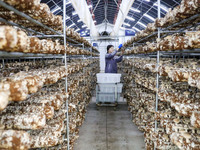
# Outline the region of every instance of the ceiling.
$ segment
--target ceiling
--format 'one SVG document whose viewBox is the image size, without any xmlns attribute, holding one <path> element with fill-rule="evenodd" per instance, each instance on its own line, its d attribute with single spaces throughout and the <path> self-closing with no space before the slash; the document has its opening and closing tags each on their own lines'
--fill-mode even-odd
<svg viewBox="0 0 200 150">
<path fill-rule="evenodd" d="M 134 29 L 137 33 L 137 31 L 145 29 L 145 27 L 148 23 L 153 22 L 156 17 L 157 19 L 157 6 L 156 4 L 157 0 L 135 0 L 131 8 L 133 8 L 137 10 L 132 10 L 130 9 L 126 18 L 123 22 L 122 27 L 126 28 L 127 29 Z M 86 2 L 89 6 L 93 6 L 89 8 L 91 13 L 94 11 L 93 20 L 94 21 L 96 21 L 95 24 L 98 25 L 106 22 L 111 24 L 115 24 L 119 10 L 119 7 L 123 0 L 86 0 Z M 73 6 L 72 5 L 69 0 L 67 0 L 66 11 L 66 15 L 70 17 L 66 20 L 66 25 L 69 27 L 74 28 L 77 32 L 81 32 L 84 30 L 86 30 L 88 34 L 89 30 L 86 26 L 84 28 L 84 23 L 82 22 L 77 14 L 73 14 L 74 10 Z M 63 6 L 63 0 L 41 0 L 42 3 L 46 3 L 50 8 L 52 12 L 56 15 L 61 15 L 63 14 L 62 10 Z M 172 8 L 180 4 L 181 0 L 161 0 L 161 17 L 164 17 L 167 12 L 166 8 L 167 9 Z M 130 19 L 134 17 L 134 20 Z"/>
<path fill-rule="evenodd" d="M 124 22 L 130 24 L 130 26 L 123 26 L 127 28 L 131 28 L 135 27 L 140 30 L 145 29 L 145 26 L 137 23 L 140 22 L 145 25 L 146 25 L 151 22 L 154 22 L 153 18 L 154 19 L 156 19 L 158 15 L 157 14 L 157 0 L 135 0 L 132 6 L 132 8 L 139 10 L 141 12 L 132 11 L 134 10 L 129 10 L 128 16 L 135 19 L 135 21 L 132 21 L 126 18 Z M 164 17 L 167 12 L 167 9 L 172 8 L 180 4 L 181 0 L 161 0 L 161 17 Z M 148 15 L 143 15 L 146 14 Z"/>
<path fill-rule="evenodd" d="M 95 19 L 97 23 L 95 24 L 100 24 L 104 22 L 107 22 L 111 24 L 114 24 L 115 20 L 116 20 L 119 9 L 117 6 L 117 5 L 120 6 L 122 0 L 101 0 L 91 0 L 92 6 L 93 4 L 93 10 L 96 6 L 96 8 L 94 12 Z M 97 4 L 98 2 L 99 1 L 99 2 L 98 6 Z"/>
</svg>

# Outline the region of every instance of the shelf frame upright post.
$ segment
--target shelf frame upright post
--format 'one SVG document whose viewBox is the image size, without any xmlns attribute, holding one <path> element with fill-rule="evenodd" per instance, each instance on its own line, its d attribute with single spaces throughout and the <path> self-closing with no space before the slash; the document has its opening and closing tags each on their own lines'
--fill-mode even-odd
<svg viewBox="0 0 200 150">
<path fill-rule="evenodd" d="M 160 51 L 157 51 L 157 61 L 156 68 L 157 72 L 156 77 L 156 99 L 155 112 L 159 111 L 158 110 L 158 97 L 159 83 L 159 75 L 158 71 L 160 60 Z M 158 6 L 158 12 L 157 10 L 158 14 L 158 19 L 160 19 L 160 0 L 157 0 Z M 157 120 L 155 120 L 155 127 L 154 131 L 158 130 L 157 129 L 158 123 L 157 125 Z M 158 39 L 160 39 L 160 28 L 158 28 Z M 154 143 L 154 150 L 156 150 L 156 143 Z"/>
<path fill-rule="evenodd" d="M 67 52 L 66 45 L 66 0 L 63 0 L 63 32 L 64 42 L 64 46 L 65 52 L 64 57 L 65 67 L 67 71 L 67 57 L 66 50 Z M 67 150 L 70 150 L 69 139 L 69 121 L 68 106 L 68 97 L 66 100 L 66 115 L 67 127 L 66 131 L 67 129 Z M 68 88 L 67 77 L 65 77 L 65 90 L 66 94 L 68 92 Z"/>
</svg>

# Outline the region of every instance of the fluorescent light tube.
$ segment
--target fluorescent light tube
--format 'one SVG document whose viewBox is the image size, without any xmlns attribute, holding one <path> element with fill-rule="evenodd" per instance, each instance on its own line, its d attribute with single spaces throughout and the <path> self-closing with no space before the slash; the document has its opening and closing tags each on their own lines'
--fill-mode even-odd
<svg viewBox="0 0 200 150">
<path fill-rule="evenodd" d="M 136 9 L 131 7 L 130 10 L 135 12 L 140 13 L 140 10 Z"/>
<path fill-rule="evenodd" d="M 142 30 L 137 29 L 139 28 L 133 27 L 132 26 L 133 29 L 139 32 Z"/>
<path fill-rule="evenodd" d="M 155 21 L 155 18 L 154 18 L 149 15 L 145 13 L 144 16 L 148 18 L 153 21 Z"/>
<path fill-rule="evenodd" d="M 77 15 L 77 12 L 74 11 L 72 14 L 73 15 Z"/>
<path fill-rule="evenodd" d="M 74 23 L 69 26 L 67 27 L 69 28 L 75 25 Z"/>
<path fill-rule="evenodd" d="M 69 19 L 71 18 L 68 16 L 66 16 L 66 20 Z"/>
<path fill-rule="evenodd" d="M 140 22 L 138 22 L 136 23 L 146 28 L 147 26 L 144 24 Z"/>
<path fill-rule="evenodd" d="M 126 30 L 126 28 L 124 27 L 120 27 L 121 29 Z"/>
<path fill-rule="evenodd" d="M 129 26 L 131 25 L 127 23 L 123 23 L 123 25 Z"/>
<path fill-rule="evenodd" d="M 135 21 L 135 19 L 129 16 L 126 16 L 126 19 L 133 21 Z"/>
<path fill-rule="evenodd" d="M 69 0 L 70 1 L 66 2 L 66 5 L 71 4 L 71 1 Z"/>
<path fill-rule="evenodd" d="M 75 31 L 76 32 L 80 30 L 78 27 Z"/>
<path fill-rule="evenodd" d="M 59 7 L 56 8 L 51 11 L 53 13 L 59 10 L 61 10 L 61 8 Z"/>
<path fill-rule="evenodd" d="M 87 27 L 86 25 L 83 25 L 82 28 Z"/>
</svg>

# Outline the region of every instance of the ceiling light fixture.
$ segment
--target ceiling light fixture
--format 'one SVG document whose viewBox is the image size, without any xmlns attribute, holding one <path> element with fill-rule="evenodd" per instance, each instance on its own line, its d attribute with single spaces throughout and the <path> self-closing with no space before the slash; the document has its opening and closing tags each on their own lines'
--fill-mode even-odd
<svg viewBox="0 0 200 150">
<path fill-rule="evenodd" d="M 61 8 L 59 7 L 57 7 L 51 11 L 53 13 L 59 10 L 61 10 Z"/>
<path fill-rule="evenodd" d="M 137 29 L 139 28 L 133 27 L 132 26 L 133 29 L 139 32 L 142 30 Z"/>
<path fill-rule="evenodd" d="M 131 7 L 130 10 L 135 12 L 140 13 L 141 11 L 137 9 Z"/>
<path fill-rule="evenodd" d="M 123 25 L 128 26 L 130 26 L 130 24 L 124 22 Z"/>
<path fill-rule="evenodd" d="M 77 12 L 74 11 L 72 14 L 73 15 L 77 15 Z"/>
<path fill-rule="evenodd" d="M 76 32 L 80 30 L 78 27 L 75 31 Z"/>
<path fill-rule="evenodd" d="M 71 4 L 71 1 L 69 0 L 70 1 L 66 2 L 66 5 Z"/>
<path fill-rule="evenodd" d="M 147 26 L 144 24 L 140 22 L 138 22 L 136 23 L 146 28 Z"/>
<path fill-rule="evenodd" d="M 70 28 L 76 24 L 72 23 L 70 26 L 67 27 Z"/>
<path fill-rule="evenodd" d="M 148 18 L 153 21 L 155 21 L 155 18 L 154 18 L 149 15 L 145 13 L 144 16 Z"/>
<path fill-rule="evenodd" d="M 126 28 L 124 27 L 120 27 L 121 29 L 126 30 Z"/>
<path fill-rule="evenodd" d="M 126 16 L 126 19 L 133 21 L 135 21 L 135 19 L 129 16 Z"/>
<path fill-rule="evenodd" d="M 83 28 L 88 27 L 84 24 L 82 27 Z"/>
<path fill-rule="evenodd" d="M 70 19 L 70 17 L 66 15 L 66 20 L 69 19 Z"/>
</svg>

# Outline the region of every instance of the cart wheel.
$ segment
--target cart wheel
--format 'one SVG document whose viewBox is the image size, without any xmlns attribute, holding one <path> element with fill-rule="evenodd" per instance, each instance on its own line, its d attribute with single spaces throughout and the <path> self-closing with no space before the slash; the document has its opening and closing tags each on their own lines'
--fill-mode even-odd
<svg viewBox="0 0 200 150">
<path fill-rule="evenodd" d="M 100 104 L 98 103 L 96 103 L 96 109 L 99 110 L 99 108 Z"/>
</svg>

